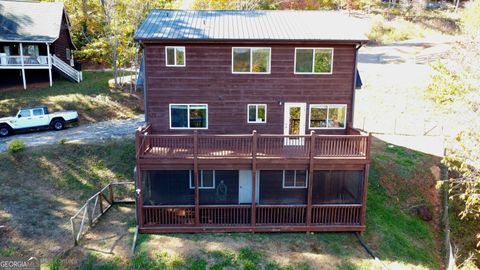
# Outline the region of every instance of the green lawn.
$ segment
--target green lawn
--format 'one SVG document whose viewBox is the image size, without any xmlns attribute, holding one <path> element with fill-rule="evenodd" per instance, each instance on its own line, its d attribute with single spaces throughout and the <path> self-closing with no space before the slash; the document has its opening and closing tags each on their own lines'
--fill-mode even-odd
<svg viewBox="0 0 480 270">
<path fill-rule="evenodd" d="M 124 91 L 114 89 L 110 87 L 108 81 L 113 78 L 112 72 L 101 72 L 83 71 L 84 80 L 79 84 L 64 80 L 55 81 L 52 87 L 36 88 L 0 93 L 0 117 L 14 115 L 20 107 L 43 105 L 47 105 L 52 111 L 69 110 L 78 110 L 81 122 L 94 122 L 112 119 L 123 119 L 130 118 L 141 113 L 142 100 L 139 93 L 131 94 Z"/>
<path fill-rule="evenodd" d="M 79 208 L 80 204 L 96 190 L 110 181 L 131 181 L 133 176 L 134 156 L 134 141 L 125 139 L 85 145 L 69 144 L 28 148 L 16 154 L 8 153 L 0 154 L 0 177 L 3 181 L 0 193 L 0 224 L 6 224 L 8 228 L 4 234 L 0 234 L 0 255 L 28 255 L 43 249 L 48 251 L 37 256 L 49 258 L 51 269 L 63 268 L 62 259 L 79 259 L 78 269 L 179 269 L 377 269 L 381 268 L 368 257 L 352 233 L 318 233 L 314 234 L 294 233 L 251 234 L 247 233 L 165 234 L 140 235 L 135 257 L 131 259 L 126 256 L 104 253 L 94 249 L 84 249 L 80 255 L 73 251 L 56 258 L 58 252 L 49 251 L 54 245 L 66 249 L 71 246 L 68 218 Z M 433 226 L 421 220 L 409 210 L 410 206 L 422 203 L 429 204 L 423 191 L 413 193 L 417 186 L 424 186 L 430 175 L 429 166 L 437 161 L 429 156 L 402 148 L 389 146 L 376 140 L 373 150 L 373 158 L 369 181 L 366 241 L 383 262 L 393 268 L 422 269 L 439 269 L 439 264 L 434 236 L 440 234 L 433 231 Z M 118 223 L 114 214 L 102 221 L 106 227 Z M 133 232 L 134 216 L 123 229 Z"/>
</svg>

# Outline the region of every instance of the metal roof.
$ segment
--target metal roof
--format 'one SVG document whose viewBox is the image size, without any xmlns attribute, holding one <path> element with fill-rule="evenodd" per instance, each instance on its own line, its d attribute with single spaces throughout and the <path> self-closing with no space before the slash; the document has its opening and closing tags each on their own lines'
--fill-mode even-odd
<svg viewBox="0 0 480 270">
<path fill-rule="evenodd" d="M 151 11 L 143 23 L 135 33 L 134 39 L 138 41 L 150 40 L 276 40 L 293 41 L 297 40 L 312 41 L 367 41 L 365 35 L 355 26 L 359 24 L 356 19 L 343 12 L 331 11 L 293 11 L 289 10 L 275 11 L 264 11 L 260 10 L 252 11 L 216 10 L 156 10 Z"/>
<path fill-rule="evenodd" d="M 45 42 L 54 42 L 59 36 L 64 8 L 63 2 L 31 2 L 9 1 L 0 1 L 0 41 Z"/>
</svg>

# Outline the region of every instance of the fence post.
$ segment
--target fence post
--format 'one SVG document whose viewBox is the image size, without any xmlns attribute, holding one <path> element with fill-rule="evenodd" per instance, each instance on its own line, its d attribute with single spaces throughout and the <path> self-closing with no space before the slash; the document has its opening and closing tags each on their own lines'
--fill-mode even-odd
<svg viewBox="0 0 480 270">
<path fill-rule="evenodd" d="M 74 224 L 74 220 L 73 216 L 70 220 L 72 228 L 72 234 L 74 241 L 74 246 L 77 246 L 78 244 L 76 236 L 75 228 Z"/>
<path fill-rule="evenodd" d="M 109 194 L 110 204 L 113 205 L 114 201 L 113 187 L 111 183 L 109 183 Z"/>
</svg>

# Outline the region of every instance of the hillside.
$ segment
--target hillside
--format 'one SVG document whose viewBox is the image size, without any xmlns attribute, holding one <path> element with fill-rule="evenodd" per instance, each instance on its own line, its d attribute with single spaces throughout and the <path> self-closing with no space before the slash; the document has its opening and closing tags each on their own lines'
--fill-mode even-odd
<svg viewBox="0 0 480 270">
<path fill-rule="evenodd" d="M 0 190 L 0 223 L 5 225 L 0 236 L 0 255 L 34 255 L 40 257 L 52 267 L 91 269 L 97 267 L 117 267 L 121 265 L 129 269 L 146 269 L 163 265 L 170 270 L 176 265 L 181 269 L 220 269 L 229 265 L 234 268 L 249 265 L 263 265 L 265 269 L 317 269 L 317 265 L 325 265 L 332 269 L 350 269 L 378 267 L 368 256 L 359 244 L 353 234 L 344 233 L 294 234 L 205 234 L 141 235 L 136 256 L 132 261 L 127 258 L 134 224 L 133 209 L 123 206 L 112 209 L 102 221 L 84 238 L 79 247 L 71 249 L 69 218 L 80 206 L 83 201 L 96 190 L 110 181 L 127 181 L 133 179 L 134 147 L 131 138 L 84 145 L 70 144 L 30 148 L 16 154 L 4 153 L 0 155 L 0 178 L 5 179 Z M 366 240 L 379 258 L 388 265 L 413 269 L 436 269 L 440 266 L 439 244 L 433 235 L 439 235 L 435 221 L 428 223 L 418 218 L 413 209 L 420 204 L 436 211 L 435 178 L 429 169 L 437 164 L 438 160 L 430 156 L 391 145 L 375 139 L 369 185 Z M 434 220 L 438 220 L 438 215 L 434 213 Z"/>
</svg>

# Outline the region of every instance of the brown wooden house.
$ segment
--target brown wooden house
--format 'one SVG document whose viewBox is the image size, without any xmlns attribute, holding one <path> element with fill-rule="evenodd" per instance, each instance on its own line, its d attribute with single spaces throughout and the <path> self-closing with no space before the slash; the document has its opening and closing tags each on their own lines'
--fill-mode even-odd
<svg viewBox="0 0 480 270">
<path fill-rule="evenodd" d="M 48 82 L 51 87 L 55 76 L 61 76 L 79 83 L 82 79 L 82 72 L 74 68 L 73 52 L 75 48 L 70 33 L 70 23 L 63 3 L 57 2 L 7 1 L 0 0 L 0 89 L 12 87 L 23 84 L 23 88 L 27 89 L 27 83 Z"/>
<path fill-rule="evenodd" d="M 367 41 L 363 35 L 355 31 L 350 18 L 340 13 L 313 11 L 198 11 L 152 10 L 134 36 L 143 48 L 146 125 L 136 133 L 136 187 L 138 196 L 137 213 L 140 232 L 264 231 L 363 231 L 365 227 L 365 216 L 369 159 L 370 137 L 352 128 L 356 75 L 357 51 Z"/>
</svg>

